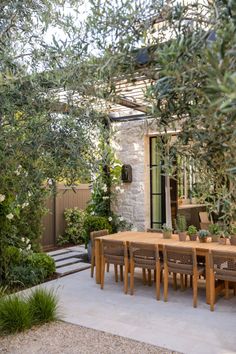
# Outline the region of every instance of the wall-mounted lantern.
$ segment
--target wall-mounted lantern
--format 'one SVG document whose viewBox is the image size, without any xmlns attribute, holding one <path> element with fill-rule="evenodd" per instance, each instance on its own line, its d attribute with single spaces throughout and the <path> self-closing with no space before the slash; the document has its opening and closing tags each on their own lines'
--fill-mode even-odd
<svg viewBox="0 0 236 354">
<path fill-rule="evenodd" d="M 122 166 L 121 177 L 122 181 L 126 183 L 131 183 L 132 181 L 132 169 L 131 165 L 127 164 L 125 164 Z"/>
</svg>

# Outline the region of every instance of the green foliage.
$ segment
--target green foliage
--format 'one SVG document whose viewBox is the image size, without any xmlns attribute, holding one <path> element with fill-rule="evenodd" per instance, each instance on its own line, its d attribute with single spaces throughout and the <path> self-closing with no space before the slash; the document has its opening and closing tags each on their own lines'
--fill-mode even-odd
<svg viewBox="0 0 236 354">
<path fill-rule="evenodd" d="M 45 278 L 47 278 L 51 276 L 55 271 L 56 270 L 55 266 L 55 262 L 53 258 L 48 255 L 44 253 L 33 253 L 27 257 L 26 262 L 25 260 L 27 267 L 28 265 L 31 267 L 41 269 L 43 274 L 45 274 Z"/>
<path fill-rule="evenodd" d="M 29 308 L 33 323 L 34 324 L 38 324 L 45 323 L 57 320 L 59 319 L 58 310 L 58 299 L 54 292 L 49 290 L 41 289 L 43 288 L 38 288 L 32 292 L 28 299 Z"/>
<path fill-rule="evenodd" d="M 106 217 L 99 216 L 87 215 L 85 219 L 84 226 L 84 240 L 86 245 L 87 245 L 90 239 L 90 232 L 104 229 L 108 229 L 109 233 L 112 233 L 112 228 Z"/>
<path fill-rule="evenodd" d="M 186 217 L 184 215 L 178 214 L 177 216 L 176 227 L 177 225 L 177 230 L 180 232 L 185 232 L 187 230 L 187 226 Z"/>
<path fill-rule="evenodd" d="M 190 225 L 188 228 L 188 235 L 196 235 L 197 233 L 197 229 L 194 225 Z"/>
<path fill-rule="evenodd" d="M 220 234 L 221 228 L 219 224 L 210 224 L 208 227 L 208 232 L 209 230 L 210 234 L 214 235 L 218 235 Z"/>
<path fill-rule="evenodd" d="M 10 296 L 12 297 L 7 297 L 0 299 L 0 331 L 3 333 L 15 333 L 30 328 L 31 324 L 31 318 L 28 303 L 23 299 L 21 299 L 17 296 Z"/>
<path fill-rule="evenodd" d="M 49 291 L 45 289 L 34 289 L 28 298 L 17 296 L 16 295 L 0 298 L 0 332 L 4 334 L 20 332 L 25 330 L 31 327 L 32 325 L 45 323 L 59 319 L 58 308 L 58 299 L 53 291 Z"/>
<path fill-rule="evenodd" d="M 84 239 L 83 238 L 83 228 L 85 217 L 85 212 L 77 208 L 72 208 L 74 209 L 66 209 L 64 213 L 66 224 L 65 232 L 63 236 L 59 236 L 58 240 L 57 241 L 58 245 L 62 245 L 69 244 L 71 243 L 76 245 L 82 243 Z"/>
<path fill-rule="evenodd" d="M 46 273 L 45 269 L 37 266 L 33 266 L 29 264 L 28 265 L 24 264 L 26 265 L 20 265 L 12 266 L 9 270 L 7 277 L 7 281 L 11 286 L 24 288 L 34 286 L 38 284 L 43 282 L 46 278 Z"/>
<path fill-rule="evenodd" d="M 167 225 L 168 224 L 163 224 L 162 227 L 163 232 L 172 232 L 172 228 Z"/>
<path fill-rule="evenodd" d="M 198 234 L 199 239 L 206 239 L 209 235 L 209 231 L 207 230 L 200 230 L 199 229 Z"/>
</svg>

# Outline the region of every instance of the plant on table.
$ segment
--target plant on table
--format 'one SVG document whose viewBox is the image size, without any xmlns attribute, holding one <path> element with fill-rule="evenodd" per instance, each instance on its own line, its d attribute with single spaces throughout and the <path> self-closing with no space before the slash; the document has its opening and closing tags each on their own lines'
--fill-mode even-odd
<svg viewBox="0 0 236 354">
<path fill-rule="evenodd" d="M 173 231 L 172 227 L 168 226 L 167 224 L 163 224 L 162 226 L 163 238 L 166 239 L 170 239 L 172 235 L 172 229 Z"/>
<path fill-rule="evenodd" d="M 231 224 L 229 231 L 230 237 L 230 241 L 231 245 L 236 245 L 236 226 L 234 223 L 232 226 Z"/>
<path fill-rule="evenodd" d="M 187 226 L 186 217 L 184 215 L 178 214 L 177 217 L 176 224 L 179 236 L 179 240 L 182 241 L 186 241 L 187 234 L 186 229 L 187 231 Z"/>
<path fill-rule="evenodd" d="M 191 241 L 196 241 L 197 237 L 197 229 L 194 225 L 190 225 L 188 228 L 188 232 L 187 232 Z"/>
<path fill-rule="evenodd" d="M 219 238 L 221 230 L 221 228 L 219 224 L 215 223 L 216 224 L 210 224 L 208 228 L 210 235 L 212 239 L 212 242 L 217 242 Z"/>
<path fill-rule="evenodd" d="M 207 242 L 207 238 L 209 235 L 209 231 L 207 230 L 199 230 L 198 233 L 198 237 L 200 242 Z"/>
</svg>

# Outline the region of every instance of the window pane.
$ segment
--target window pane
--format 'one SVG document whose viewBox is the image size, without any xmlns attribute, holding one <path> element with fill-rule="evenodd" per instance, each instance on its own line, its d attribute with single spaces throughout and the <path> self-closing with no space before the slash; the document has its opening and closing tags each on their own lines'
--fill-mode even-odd
<svg viewBox="0 0 236 354">
<path fill-rule="evenodd" d="M 162 209 L 162 204 L 161 195 L 153 195 L 152 198 L 152 219 L 153 223 L 158 223 L 162 224 L 162 212 L 161 207 Z"/>
</svg>

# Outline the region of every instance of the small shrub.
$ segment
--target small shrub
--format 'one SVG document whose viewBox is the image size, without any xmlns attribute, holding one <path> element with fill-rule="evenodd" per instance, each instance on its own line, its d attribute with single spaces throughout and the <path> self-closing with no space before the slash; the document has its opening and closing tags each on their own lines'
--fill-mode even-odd
<svg viewBox="0 0 236 354">
<path fill-rule="evenodd" d="M 52 275 L 55 271 L 56 270 L 55 265 L 53 258 L 48 255 L 44 253 L 34 253 L 27 257 L 26 263 L 35 268 L 38 268 L 44 271 L 46 278 Z"/>
<path fill-rule="evenodd" d="M 39 288 L 33 291 L 28 300 L 29 302 L 29 307 L 33 323 L 38 324 L 57 320 L 59 316 L 58 315 L 58 299 L 54 292 Z"/>
<path fill-rule="evenodd" d="M 0 331 L 3 333 L 13 333 L 21 331 L 30 328 L 31 324 L 31 318 L 28 303 L 24 300 L 16 296 L 6 297 L 8 298 L 1 299 L 0 304 Z"/>
<path fill-rule="evenodd" d="M 28 265 L 23 265 L 19 266 L 13 266 L 9 271 L 8 277 L 8 281 L 11 285 L 15 285 L 21 287 L 28 287 L 36 285 L 44 281 L 46 277 L 46 273 L 44 269 L 36 266 Z"/>
<path fill-rule="evenodd" d="M 72 243 L 73 244 L 79 244 L 83 243 L 83 227 L 85 216 L 85 212 L 77 208 L 66 209 L 64 213 L 66 223 L 66 227 L 64 235 L 60 235 L 57 241 L 57 244 L 62 246 L 63 245 Z"/>
<path fill-rule="evenodd" d="M 177 215 L 177 221 L 176 223 L 178 232 L 185 232 L 187 228 L 187 226 L 186 217 L 183 215 Z"/>
<path fill-rule="evenodd" d="M 85 245 L 87 245 L 89 241 L 90 237 L 90 232 L 95 231 L 103 230 L 104 229 L 108 229 L 109 233 L 112 233 L 112 228 L 109 222 L 106 217 L 96 216 L 91 215 L 87 215 L 87 216 L 84 223 L 83 233 L 84 237 Z"/>
<path fill-rule="evenodd" d="M 22 260 L 22 255 L 19 249 L 20 248 L 18 248 L 14 246 L 7 246 L 4 253 L 4 258 L 7 266 L 16 265 L 20 264 L 20 263 Z"/>
</svg>

